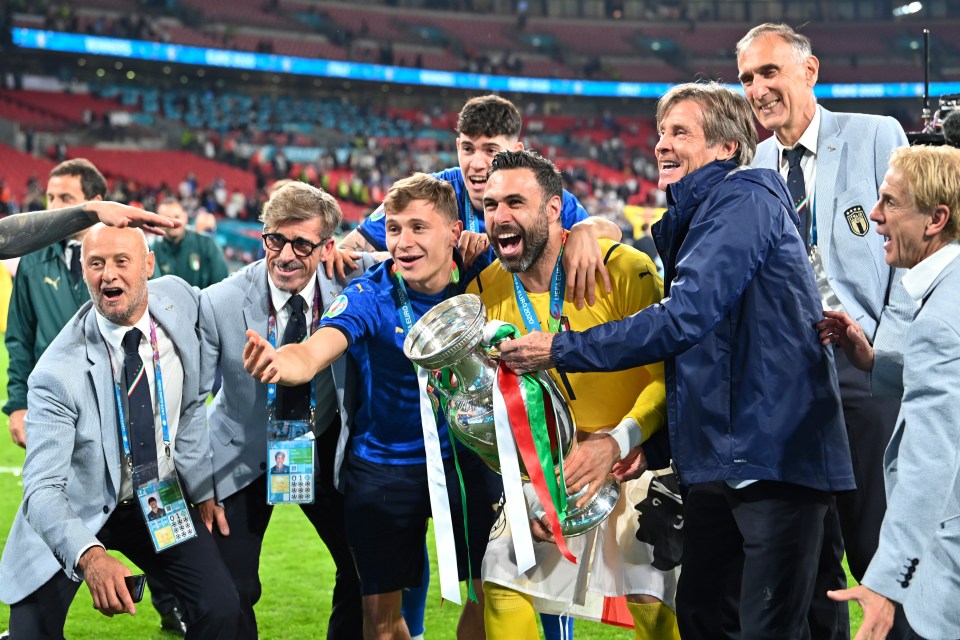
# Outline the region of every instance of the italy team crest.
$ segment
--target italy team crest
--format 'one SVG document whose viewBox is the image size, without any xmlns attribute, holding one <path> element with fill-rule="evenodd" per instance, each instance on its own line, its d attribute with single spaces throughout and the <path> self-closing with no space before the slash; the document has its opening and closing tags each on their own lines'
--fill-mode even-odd
<svg viewBox="0 0 960 640">
<path fill-rule="evenodd" d="M 869 229 L 869 220 L 862 206 L 857 205 L 845 211 L 844 215 L 848 223 L 850 230 L 856 235 L 861 237 L 865 236 Z"/>
</svg>

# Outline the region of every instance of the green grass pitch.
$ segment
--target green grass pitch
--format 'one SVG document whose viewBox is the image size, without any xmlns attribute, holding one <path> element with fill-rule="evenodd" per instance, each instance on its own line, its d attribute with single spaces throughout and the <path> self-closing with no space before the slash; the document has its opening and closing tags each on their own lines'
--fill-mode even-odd
<svg viewBox="0 0 960 640">
<path fill-rule="evenodd" d="M 325 638 L 334 578 L 334 566 L 323 544 L 299 509 L 293 506 L 276 508 L 266 536 L 261 561 L 263 596 L 256 608 L 261 639 L 310 640 Z M 65 633 L 71 640 L 111 638 L 115 640 L 169 640 L 175 636 L 159 631 L 159 618 L 150 605 L 148 596 L 137 606 L 137 616 L 123 615 L 108 619 L 93 609 L 89 591 L 82 585 L 68 616 Z M 0 547 L 5 543 L 22 496 L 22 485 L 19 472 L 24 457 L 23 450 L 13 445 L 7 434 L 7 417 L 0 415 Z M 433 543 L 429 544 L 433 571 L 426 613 L 426 637 L 435 640 L 454 639 L 460 607 L 452 602 L 441 603 Z M 580 640 L 609 640 L 634 638 L 631 631 L 585 621 L 577 621 L 575 636 Z M 0 342 L 0 396 L 5 397 L 7 362 L 7 353 Z M 9 608 L 0 603 L 0 632 L 7 627 Z M 855 604 L 850 610 L 854 628 L 858 628 L 861 616 Z"/>
</svg>

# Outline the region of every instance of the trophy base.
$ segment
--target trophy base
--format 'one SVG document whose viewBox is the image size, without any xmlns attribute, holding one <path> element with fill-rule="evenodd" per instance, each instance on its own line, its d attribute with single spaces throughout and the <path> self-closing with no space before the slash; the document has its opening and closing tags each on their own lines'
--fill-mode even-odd
<svg viewBox="0 0 960 640">
<path fill-rule="evenodd" d="M 561 523 L 561 531 L 565 537 L 575 537 L 589 532 L 603 522 L 615 508 L 620 496 L 620 485 L 613 480 L 612 476 L 607 476 L 596 495 L 585 506 L 568 508 L 567 516 Z M 582 495 L 589 489 L 588 485 L 575 494 L 567 495 L 568 505 L 572 505 Z"/>
</svg>

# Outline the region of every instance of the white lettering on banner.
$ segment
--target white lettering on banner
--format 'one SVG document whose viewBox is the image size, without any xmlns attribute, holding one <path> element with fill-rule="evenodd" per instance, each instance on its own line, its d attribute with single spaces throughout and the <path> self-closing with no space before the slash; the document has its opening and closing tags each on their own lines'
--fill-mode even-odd
<svg viewBox="0 0 960 640">
<path fill-rule="evenodd" d="M 87 52 L 91 53 L 108 54 L 129 57 L 132 55 L 132 46 L 130 41 L 109 38 L 89 37 L 85 39 L 85 44 Z"/>
</svg>

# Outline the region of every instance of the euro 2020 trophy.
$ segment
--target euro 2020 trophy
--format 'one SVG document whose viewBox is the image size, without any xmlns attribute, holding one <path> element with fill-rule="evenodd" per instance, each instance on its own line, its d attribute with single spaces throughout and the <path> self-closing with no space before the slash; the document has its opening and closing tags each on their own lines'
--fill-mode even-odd
<svg viewBox="0 0 960 640">
<path fill-rule="evenodd" d="M 474 452 L 494 471 L 501 473 L 500 459 L 498 454 L 493 395 L 498 364 L 495 346 L 484 345 L 483 337 L 487 325 L 485 308 L 478 296 L 467 294 L 455 296 L 439 304 L 428 312 L 413 326 L 404 342 L 404 354 L 415 364 L 432 372 L 442 372 L 439 380 L 435 374 L 433 386 L 443 401 L 450 430 L 457 439 Z M 576 447 L 576 427 L 572 414 L 552 379 L 545 373 L 538 377 L 544 388 L 543 397 L 553 465 L 557 465 Z M 572 505 L 587 488 L 566 497 L 570 506 L 560 525 L 564 537 L 584 534 L 600 524 L 614 508 L 619 498 L 619 485 L 609 476 L 590 502 L 579 508 Z M 519 463 L 525 481 L 530 479 L 522 456 Z M 448 384 L 445 380 L 449 371 L 453 384 Z"/>
</svg>

